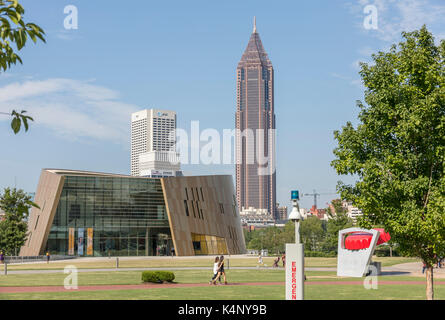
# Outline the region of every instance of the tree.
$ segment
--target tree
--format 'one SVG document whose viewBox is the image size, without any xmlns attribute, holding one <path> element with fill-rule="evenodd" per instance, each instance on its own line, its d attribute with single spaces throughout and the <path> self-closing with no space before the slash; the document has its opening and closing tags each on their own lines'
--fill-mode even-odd
<svg viewBox="0 0 445 320">
<path fill-rule="evenodd" d="M 29 214 L 29 209 L 32 207 L 38 207 L 38 205 L 31 201 L 31 197 L 25 194 L 23 190 L 5 188 L 3 193 L 0 197 L 0 209 L 5 212 L 5 219 L 0 222 L 0 250 L 4 251 L 6 255 L 17 255 L 18 251 L 25 243 L 27 239 L 27 221 Z"/>
<path fill-rule="evenodd" d="M 267 249 L 269 253 L 273 254 L 274 253 L 278 253 L 284 250 L 283 230 L 275 226 L 271 227 L 263 228 L 250 232 L 249 238 L 250 240 L 246 242 L 249 249 L 259 250 L 263 249 Z"/>
<path fill-rule="evenodd" d="M 341 199 L 335 199 L 331 201 L 331 203 L 334 208 L 335 212 L 332 213 L 330 207 L 326 208 L 328 209 L 328 214 L 330 213 L 331 215 L 341 213 L 346 213 L 347 210 L 343 207 Z"/>
<path fill-rule="evenodd" d="M 335 214 L 329 213 L 329 219 L 327 222 L 326 232 L 326 236 L 322 246 L 323 251 L 328 252 L 333 252 L 338 253 L 338 235 L 339 231 L 353 226 L 353 220 L 347 216 L 347 214 L 343 212 L 338 212 Z"/>
<path fill-rule="evenodd" d="M 444 171 L 445 147 L 445 40 L 436 46 L 432 35 L 424 25 L 420 30 L 402 33 L 403 39 L 398 46 L 393 44 L 389 52 L 380 52 L 372 55 L 373 65 L 362 63 L 360 74 L 365 87 L 365 104 L 360 101 L 356 102 L 360 109 L 359 122 L 356 128 L 349 122 L 339 131 L 333 132 L 339 146 L 334 150 L 335 158 L 331 164 L 340 175 L 348 174 L 358 176 L 358 181 L 353 185 L 346 185 L 339 182 L 338 189 L 341 193 L 342 198 L 353 201 L 363 212 L 363 216 L 359 223 L 361 227 L 369 228 L 376 224 L 381 224 L 391 234 L 392 240 L 398 243 L 401 251 L 406 255 L 418 257 L 426 264 L 427 299 L 433 299 L 433 266 L 438 257 L 443 257 L 445 250 L 445 178 Z"/>
<path fill-rule="evenodd" d="M 0 0 L 0 70 L 7 71 L 14 63 L 14 65 L 18 62 L 22 64 L 22 60 L 17 53 L 19 51 L 24 47 L 29 37 L 35 43 L 39 39 L 45 43 L 44 32 L 40 27 L 33 23 L 24 23 L 23 16 L 25 12 L 22 6 L 18 3 L 18 0 Z M 22 110 L 20 113 L 14 110 L 11 112 L 0 112 L 0 114 L 8 115 L 13 118 L 11 124 L 14 133 L 17 134 L 20 130 L 22 121 L 27 132 L 28 128 L 28 120 L 34 121 L 30 116 L 25 115 L 26 111 Z M 15 50 L 12 44 L 15 44 Z"/>
<path fill-rule="evenodd" d="M 286 243 L 295 243 L 295 222 L 290 220 L 285 224 L 285 225 L 282 231 L 283 231 L 281 235 L 281 240 L 284 246 L 285 246 Z"/>
<path fill-rule="evenodd" d="M 319 250 L 320 246 L 325 234 L 325 232 L 323 229 L 322 221 L 317 217 L 313 216 L 309 216 L 307 219 L 303 220 L 300 224 L 300 233 L 302 241 L 304 245 L 305 250 L 311 251 L 315 251 Z"/>
</svg>

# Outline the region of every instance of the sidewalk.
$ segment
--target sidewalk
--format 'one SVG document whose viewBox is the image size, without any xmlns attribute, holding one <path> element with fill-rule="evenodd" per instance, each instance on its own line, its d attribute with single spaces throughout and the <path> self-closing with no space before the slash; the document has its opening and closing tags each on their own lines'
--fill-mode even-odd
<svg viewBox="0 0 445 320">
<path fill-rule="evenodd" d="M 383 275 L 389 275 L 404 274 L 409 276 L 418 277 L 425 277 L 424 272 L 422 275 L 422 268 L 423 264 L 420 262 L 414 262 L 412 263 L 406 263 L 395 265 L 390 267 L 386 267 L 382 268 Z M 433 278 L 445 279 L 445 267 L 440 268 L 434 268 L 433 273 Z"/>
</svg>

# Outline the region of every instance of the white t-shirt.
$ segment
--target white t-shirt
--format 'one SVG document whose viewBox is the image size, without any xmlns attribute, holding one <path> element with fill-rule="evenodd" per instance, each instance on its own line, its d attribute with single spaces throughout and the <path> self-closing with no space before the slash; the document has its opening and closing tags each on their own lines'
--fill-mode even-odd
<svg viewBox="0 0 445 320">
<path fill-rule="evenodd" d="M 217 262 L 215 263 L 214 264 L 213 271 L 215 275 L 217 273 L 219 268 L 218 265 L 220 263 Z"/>
</svg>

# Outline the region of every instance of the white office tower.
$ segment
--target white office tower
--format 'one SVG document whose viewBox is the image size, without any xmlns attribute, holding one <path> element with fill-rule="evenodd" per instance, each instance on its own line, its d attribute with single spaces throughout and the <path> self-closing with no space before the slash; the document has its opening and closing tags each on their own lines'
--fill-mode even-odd
<svg viewBox="0 0 445 320">
<path fill-rule="evenodd" d="M 146 109 L 132 114 L 131 119 L 131 176 L 137 176 L 158 177 L 175 176 L 182 175 L 180 170 L 179 155 L 176 151 L 176 113 L 172 111 L 152 109 Z"/>
</svg>

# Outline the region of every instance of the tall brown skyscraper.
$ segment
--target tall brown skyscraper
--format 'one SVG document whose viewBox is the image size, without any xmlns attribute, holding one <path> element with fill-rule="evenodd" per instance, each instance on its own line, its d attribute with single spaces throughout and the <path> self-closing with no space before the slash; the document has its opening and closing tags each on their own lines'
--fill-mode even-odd
<svg viewBox="0 0 445 320">
<path fill-rule="evenodd" d="M 247 46 L 237 67 L 237 92 L 236 133 L 236 190 L 239 209 L 252 207 L 259 209 L 266 209 L 276 219 L 276 184 L 275 161 L 275 125 L 274 102 L 274 69 L 263 46 L 256 28 L 256 22 L 254 19 L 254 28 Z"/>
</svg>

